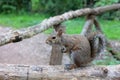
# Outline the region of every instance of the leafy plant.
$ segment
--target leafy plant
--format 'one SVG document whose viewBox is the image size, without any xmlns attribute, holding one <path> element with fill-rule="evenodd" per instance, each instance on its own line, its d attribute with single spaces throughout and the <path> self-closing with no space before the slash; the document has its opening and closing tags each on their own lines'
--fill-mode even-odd
<svg viewBox="0 0 120 80">
<path fill-rule="evenodd" d="M 116 3 L 120 2 L 118 1 L 120 0 L 96 0 L 96 2 L 94 6 L 96 7 L 101 6 L 110 5 Z"/>
<path fill-rule="evenodd" d="M 60 14 L 67 11 L 72 10 L 78 9 L 82 7 L 83 4 L 82 3 L 83 0 L 63 0 L 65 1 L 61 0 L 41 0 L 40 3 L 40 5 L 44 7 L 44 10 L 42 11 L 47 12 L 51 14 Z"/>
<path fill-rule="evenodd" d="M 120 13 L 119 15 L 120 11 L 120 10 L 115 10 L 113 11 L 107 12 L 101 15 L 101 18 L 107 19 L 111 19 L 109 20 L 113 19 L 120 20 Z M 96 2 L 94 6 L 95 7 L 109 5 L 111 5 L 119 2 L 119 0 L 96 0 Z M 116 15 L 117 15 L 117 16 L 116 17 Z"/>
<path fill-rule="evenodd" d="M 0 3 L 0 13 L 13 13 L 14 11 L 14 13 L 18 12 L 18 13 L 22 11 L 22 12 L 25 11 L 27 12 L 31 10 L 31 0 L 1 0 Z"/>
<path fill-rule="evenodd" d="M 40 8 L 39 1 L 41 0 L 31 0 L 32 2 L 32 11 L 38 11 Z"/>
</svg>

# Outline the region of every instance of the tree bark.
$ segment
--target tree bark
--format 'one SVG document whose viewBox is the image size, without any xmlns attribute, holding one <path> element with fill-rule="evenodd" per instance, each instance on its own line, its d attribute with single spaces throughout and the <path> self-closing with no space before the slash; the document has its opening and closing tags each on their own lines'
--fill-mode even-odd
<svg viewBox="0 0 120 80">
<path fill-rule="evenodd" d="M 102 34 L 103 32 L 97 19 L 95 17 L 94 19 L 94 23 L 96 30 L 100 31 Z"/>
<path fill-rule="evenodd" d="M 81 32 L 81 35 L 87 36 L 92 30 L 93 23 L 94 17 L 94 15 L 88 15 L 84 26 Z"/>
<path fill-rule="evenodd" d="M 62 54 L 60 45 L 56 45 L 58 44 L 52 46 L 51 54 L 50 59 L 50 60 L 49 64 L 52 65 L 61 65 L 62 64 L 63 52 Z M 60 29 L 64 30 L 63 31 L 63 33 L 65 33 L 65 29 L 66 30 L 64 25 L 60 24 L 56 24 L 58 25 L 54 25 L 53 28 L 54 28 L 54 32 L 56 32 Z"/>
<path fill-rule="evenodd" d="M 60 23 L 60 24 L 55 25 L 53 26 L 54 30 L 54 32 L 58 32 L 59 29 L 62 29 L 64 34 L 66 31 L 66 26 Z"/>
<path fill-rule="evenodd" d="M 113 48 L 115 47 L 113 47 L 111 42 L 108 40 L 106 40 L 106 45 L 107 43 L 106 48 L 107 46 L 107 51 L 112 54 L 114 58 L 120 61 L 120 56 L 118 54 L 120 53 L 118 51 Z M 118 55 L 118 56 L 117 57 L 117 55 Z"/>
<path fill-rule="evenodd" d="M 76 70 L 72 70 L 68 71 L 64 69 L 64 66 L 52 66 L 42 65 L 38 66 L 30 65 L 32 66 L 26 65 L 21 65 L 5 64 L 0 64 L 0 80 L 119 80 L 120 78 L 120 65 L 104 66 L 94 66 L 84 67 L 83 69 L 83 67 Z"/>
<path fill-rule="evenodd" d="M 102 7 L 92 8 L 94 9 L 89 8 L 81 9 L 75 11 L 71 11 L 64 13 L 64 14 L 53 17 L 52 17 L 48 19 L 43 20 L 41 23 L 34 26 L 32 26 L 26 29 L 17 30 L 9 32 L 3 35 L 0 35 L 0 46 L 1 46 L 8 43 L 13 42 L 18 42 L 22 40 L 23 39 L 29 38 L 42 32 L 53 26 L 53 25 L 61 23 L 69 19 L 75 18 L 78 17 L 89 14 L 92 14 L 97 15 L 107 11 L 118 9 L 120 9 L 120 4 L 115 4 L 111 5 Z"/>
<path fill-rule="evenodd" d="M 63 54 L 61 51 L 61 49 L 60 45 L 56 45 L 58 44 L 52 46 L 52 47 L 50 59 L 50 63 L 48 64 L 53 65 L 61 65 L 62 64 L 62 60 Z"/>
</svg>

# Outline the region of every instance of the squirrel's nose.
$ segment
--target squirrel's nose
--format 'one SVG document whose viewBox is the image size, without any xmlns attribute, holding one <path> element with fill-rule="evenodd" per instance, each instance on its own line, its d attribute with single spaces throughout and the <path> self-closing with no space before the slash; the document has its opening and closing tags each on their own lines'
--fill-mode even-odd
<svg viewBox="0 0 120 80">
<path fill-rule="evenodd" d="M 46 40 L 46 44 L 49 44 L 51 42 L 48 40 Z"/>
<path fill-rule="evenodd" d="M 48 44 L 48 41 L 46 39 L 46 44 Z"/>
</svg>

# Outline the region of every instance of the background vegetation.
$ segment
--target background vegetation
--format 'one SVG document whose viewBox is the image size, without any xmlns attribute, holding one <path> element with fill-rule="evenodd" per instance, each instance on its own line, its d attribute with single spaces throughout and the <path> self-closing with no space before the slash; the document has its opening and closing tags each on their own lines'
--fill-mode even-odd
<svg viewBox="0 0 120 80">
<path fill-rule="evenodd" d="M 120 0 L 0 0 L 0 25 L 4 26 L 8 26 L 16 28 L 22 28 L 36 24 L 41 22 L 42 20 L 51 16 L 58 15 L 63 13 L 67 11 L 74 10 L 87 7 L 92 7 L 92 8 L 100 6 L 110 5 L 115 3 L 119 3 L 120 1 Z M 103 14 L 99 15 L 99 21 L 101 22 L 102 28 L 107 36 L 112 39 L 120 39 L 119 35 L 120 29 L 120 10 L 115 10 L 113 11 L 107 12 Z M 84 18 L 82 18 L 78 19 L 70 20 L 64 23 L 66 26 L 67 24 L 67 33 L 71 33 L 69 34 L 76 33 L 80 33 L 80 32 L 85 21 Z M 47 31 L 48 33 L 51 31 Z M 80 29 L 77 29 L 78 28 Z"/>
<path fill-rule="evenodd" d="M 61 14 L 67 11 L 74 10 L 87 7 L 95 7 L 109 5 L 116 3 L 119 3 L 120 1 L 120 0 L 0 0 L 0 13 L 15 13 L 20 14 L 26 12 L 24 13 L 29 12 L 36 13 L 34 12 L 45 13 L 49 13 L 50 15 L 54 15 Z M 102 18 L 109 19 L 118 19 L 116 20 L 120 19 L 120 10 L 113 10 L 115 11 L 108 12 L 104 14 L 101 15 Z"/>
<path fill-rule="evenodd" d="M 92 8 L 101 6 L 110 5 L 116 3 L 120 3 L 120 0 L 0 0 L 0 25 L 3 26 L 11 27 L 15 29 L 23 28 L 34 25 L 41 22 L 43 19 L 48 18 L 51 16 L 53 16 L 61 14 L 67 11 L 79 9 L 83 8 L 90 7 Z M 102 27 L 103 30 L 108 38 L 118 40 L 120 40 L 119 33 L 120 35 L 120 9 L 118 10 L 116 10 L 104 13 L 100 15 L 99 16 L 98 18 Z M 80 33 L 81 30 L 85 22 L 85 20 L 83 16 L 82 18 L 78 18 L 71 20 L 69 20 L 63 23 L 63 24 L 67 26 L 67 33 L 71 34 L 75 34 Z M 111 58 L 106 58 L 106 60 L 102 61 L 103 60 L 99 60 L 93 63 L 97 64 L 120 64 L 120 61 L 116 61 L 115 59 Z M 46 33 L 50 33 L 52 30 L 53 29 L 46 31 Z"/>
</svg>

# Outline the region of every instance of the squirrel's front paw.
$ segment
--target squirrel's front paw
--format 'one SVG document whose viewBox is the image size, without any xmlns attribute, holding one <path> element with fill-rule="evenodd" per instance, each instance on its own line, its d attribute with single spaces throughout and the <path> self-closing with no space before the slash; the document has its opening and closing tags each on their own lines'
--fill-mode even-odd
<svg viewBox="0 0 120 80">
<path fill-rule="evenodd" d="M 62 45 L 61 51 L 62 53 L 66 53 L 67 51 L 67 49 L 63 46 Z"/>
</svg>

